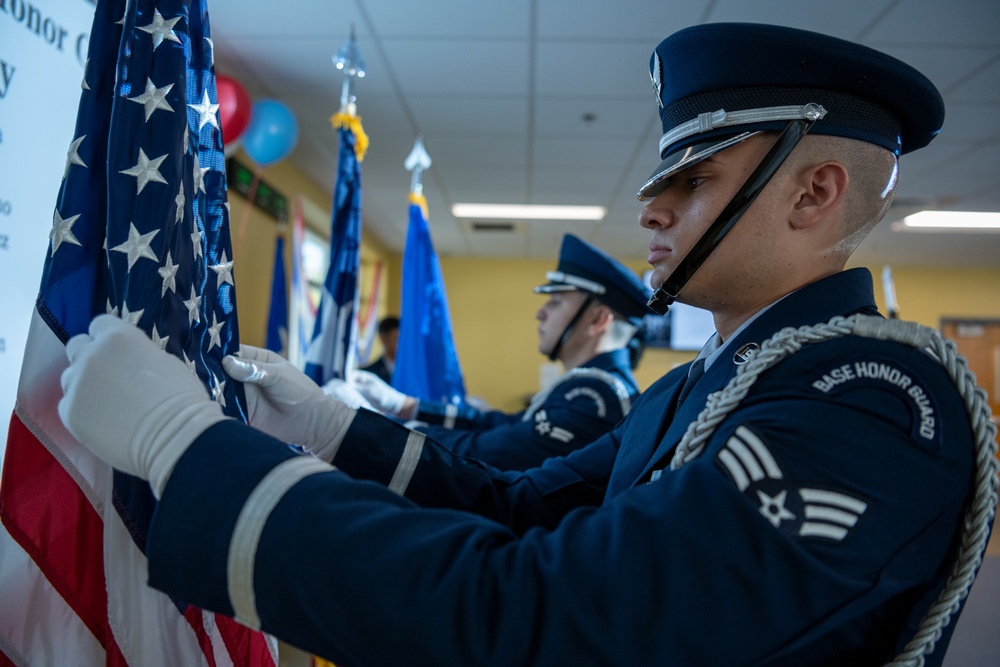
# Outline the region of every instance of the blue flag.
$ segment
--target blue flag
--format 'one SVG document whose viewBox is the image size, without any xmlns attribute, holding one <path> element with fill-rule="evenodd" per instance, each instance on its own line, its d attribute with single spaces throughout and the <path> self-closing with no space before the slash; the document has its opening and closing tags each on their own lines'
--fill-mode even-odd
<svg viewBox="0 0 1000 667">
<path fill-rule="evenodd" d="M 284 237 L 279 234 L 276 239 L 270 307 L 267 326 L 266 348 L 287 357 L 288 351 L 288 308 L 286 274 L 284 259 Z"/>
<path fill-rule="evenodd" d="M 367 140 L 358 117 L 340 113 L 332 118 L 338 128 L 340 144 L 336 187 L 334 192 L 329 266 L 313 334 L 306 356 L 305 373 L 321 386 L 334 378 L 345 378 L 348 370 L 353 364 L 356 335 L 355 315 L 360 299 L 357 287 L 360 263 L 361 211 L 362 194 L 360 166 Z"/>
<path fill-rule="evenodd" d="M 263 636 L 225 617 L 212 615 L 161 594 L 147 586 L 146 535 L 156 502 L 147 482 L 107 467 L 71 437 L 58 420 L 59 373 L 67 364 L 64 346 L 71 336 L 87 331 L 93 317 L 107 312 L 141 329 L 162 349 L 180 358 L 230 417 L 244 418 L 242 386 L 227 380 L 220 362 L 226 354 L 238 352 L 239 342 L 226 190 L 226 176 L 206 0 L 102 0 L 97 3 L 75 127 L 53 213 L 49 247 L 27 344 L 0 490 L 3 527 L 18 543 L 4 554 L 10 568 L 21 559 L 33 559 L 33 568 L 18 562 L 17 570 L 25 573 L 4 596 L 31 601 L 29 607 L 0 604 L 0 649 L 19 662 L 65 664 L 201 664 L 225 658 L 228 664 L 273 666 L 277 661 Z M 124 384 L 138 368 L 117 368 Z"/>
<path fill-rule="evenodd" d="M 406 394 L 424 400 L 451 403 L 462 403 L 465 397 L 464 382 L 453 339 L 452 326 L 441 268 L 431 240 L 426 214 L 426 201 L 422 195 L 410 194 L 408 233 L 404 253 L 402 272 L 402 301 L 399 342 L 392 382 L 394 387 Z"/>
</svg>

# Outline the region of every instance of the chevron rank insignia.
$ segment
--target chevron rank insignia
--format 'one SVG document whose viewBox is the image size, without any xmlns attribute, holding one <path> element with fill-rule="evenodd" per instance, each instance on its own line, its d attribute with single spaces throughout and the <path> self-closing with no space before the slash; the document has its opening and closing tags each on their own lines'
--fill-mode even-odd
<svg viewBox="0 0 1000 667">
<path fill-rule="evenodd" d="M 840 543 L 848 536 L 868 507 L 867 503 L 851 495 L 833 489 L 797 485 L 789 482 L 766 444 L 748 427 L 740 425 L 717 455 L 716 462 L 748 500 L 772 526 L 788 534 L 803 538 L 817 538 Z"/>
<path fill-rule="evenodd" d="M 539 435 L 550 437 L 565 443 L 571 441 L 575 436 L 572 432 L 557 426 L 553 426 L 549 420 L 545 410 L 540 410 L 534 415 L 535 426 L 535 430 Z"/>
</svg>

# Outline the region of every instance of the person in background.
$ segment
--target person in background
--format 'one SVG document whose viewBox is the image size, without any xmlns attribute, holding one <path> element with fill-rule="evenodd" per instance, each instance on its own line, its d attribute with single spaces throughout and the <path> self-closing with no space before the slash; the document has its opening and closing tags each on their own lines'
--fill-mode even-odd
<svg viewBox="0 0 1000 667">
<path fill-rule="evenodd" d="M 659 311 L 676 299 L 712 311 L 717 331 L 696 360 L 671 371 L 640 395 L 621 424 L 590 445 L 525 472 L 497 472 L 377 413 L 337 403 L 276 354 L 252 350 L 223 362 L 231 377 L 245 381 L 249 425 L 226 417 L 181 360 L 166 354 L 137 328 L 106 314 L 69 342 L 59 414 L 70 432 L 108 464 L 149 481 L 158 502 L 147 540 L 150 586 L 205 609 L 227 614 L 342 665 L 754 665 L 762 667 L 906 664 L 940 665 L 989 532 L 996 503 L 996 428 L 989 419 L 985 396 L 954 351 L 933 330 L 878 315 L 869 271 L 844 268 L 853 250 L 886 213 L 896 188 L 899 155 L 927 146 L 943 126 L 944 104 L 934 84 L 910 66 L 874 49 L 817 33 L 763 24 L 703 24 L 673 34 L 656 47 L 649 66 L 663 129 L 659 165 L 639 190 Z M 142 369 L 123 382 L 121 368 Z"/>
<path fill-rule="evenodd" d="M 535 288 L 535 292 L 549 295 L 537 313 L 540 352 L 563 366 L 565 373 L 533 397 L 526 410 L 513 414 L 421 400 L 401 393 L 373 376 L 360 373 L 353 375 L 354 386 L 373 407 L 384 414 L 404 420 L 458 454 L 475 458 L 503 470 L 524 470 L 541 464 L 547 458 L 564 455 L 589 443 L 611 430 L 628 412 L 639 390 L 632 372 L 634 351 L 641 346 L 642 320 L 650 294 L 635 273 L 594 246 L 569 233 L 563 237 L 557 269 L 547 273 L 548 283 Z"/>
<path fill-rule="evenodd" d="M 394 316 L 389 316 L 380 320 L 378 326 L 378 336 L 383 348 L 383 354 L 372 363 L 360 369 L 373 374 L 385 383 L 391 383 L 392 374 L 394 369 L 400 329 L 400 320 Z"/>
</svg>

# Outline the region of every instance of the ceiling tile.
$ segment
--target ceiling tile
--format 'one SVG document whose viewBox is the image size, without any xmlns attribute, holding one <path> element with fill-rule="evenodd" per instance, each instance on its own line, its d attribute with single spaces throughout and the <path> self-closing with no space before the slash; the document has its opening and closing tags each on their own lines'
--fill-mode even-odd
<svg viewBox="0 0 1000 667">
<path fill-rule="evenodd" d="M 501 98 L 506 96 L 527 97 L 527 84 L 529 47 L 526 38 L 500 41 L 438 40 L 421 37 L 384 39 L 383 43 L 387 59 L 391 62 L 394 75 L 403 93 L 409 96 L 432 96 L 446 94 Z"/>
<path fill-rule="evenodd" d="M 651 87 L 648 69 L 649 58 L 655 44 L 579 42 L 566 43 L 542 42 L 537 45 L 536 59 L 537 65 L 535 87 L 538 94 L 548 96 L 558 95 L 614 98 L 625 96 L 648 105 Z"/>
<path fill-rule="evenodd" d="M 742 0 L 719 0 L 713 3 L 708 20 L 713 22 L 722 21 L 765 23 L 773 23 L 801 29 L 816 31 L 847 39 L 855 39 L 868 24 L 896 0 L 869 0 L 851 3 L 849 9 L 845 11 L 845 3 L 829 2 L 811 2 L 807 7 L 797 3 L 791 3 L 787 0 L 756 0 L 749 2 Z"/>
</svg>

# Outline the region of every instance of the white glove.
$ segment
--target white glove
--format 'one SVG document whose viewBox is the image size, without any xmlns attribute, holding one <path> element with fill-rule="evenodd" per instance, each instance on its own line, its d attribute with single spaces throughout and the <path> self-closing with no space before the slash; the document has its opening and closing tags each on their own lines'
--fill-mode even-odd
<svg viewBox="0 0 1000 667">
<path fill-rule="evenodd" d="M 357 389 L 367 401 L 379 411 L 385 414 L 396 416 L 400 414 L 410 397 L 392 387 L 376 375 L 368 371 L 358 370 L 352 375 L 352 381 Z"/>
<path fill-rule="evenodd" d="M 58 405 L 58 413 L 71 434 L 98 457 L 115 468 L 149 481 L 156 496 L 160 496 L 177 461 L 195 439 L 211 426 L 226 419 L 219 404 L 209 399 L 206 388 L 181 360 L 164 352 L 139 329 L 110 315 L 100 315 L 91 322 L 88 333 L 76 335 L 65 345 L 70 364 L 60 378 L 64 394 Z"/>
<path fill-rule="evenodd" d="M 285 359 L 270 351 L 241 344 L 239 357 L 228 356 L 223 359 L 223 366 L 231 378 L 244 383 L 250 425 L 288 443 L 297 444 L 316 456 L 328 462 L 332 461 L 356 413 L 354 409 L 327 396 L 317 384 Z"/>
<path fill-rule="evenodd" d="M 347 405 L 352 408 L 363 408 L 374 411 L 375 409 L 358 390 L 354 385 L 342 379 L 336 378 L 329 381 L 321 387 L 326 395 Z"/>
</svg>

